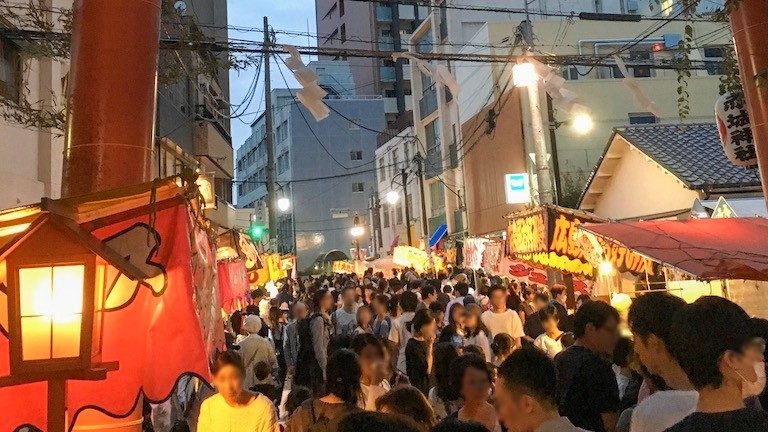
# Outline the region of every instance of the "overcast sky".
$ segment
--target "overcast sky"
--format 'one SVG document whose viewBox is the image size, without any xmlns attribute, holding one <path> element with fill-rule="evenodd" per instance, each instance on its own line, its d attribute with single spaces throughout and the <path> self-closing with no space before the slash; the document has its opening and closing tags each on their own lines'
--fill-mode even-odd
<svg viewBox="0 0 768 432">
<path fill-rule="evenodd" d="M 275 30 L 306 32 L 309 24 L 309 32 L 315 34 L 314 0 L 228 0 L 228 20 L 230 26 L 256 27 L 263 28 L 263 16 L 268 16 L 270 25 Z M 250 134 L 249 124 L 255 120 L 257 113 L 263 110 L 263 73 L 258 87 L 247 113 L 253 113 L 231 121 L 231 127 L 233 146 L 236 150 Z M 256 68 L 246 70 L 230 72 L 230 100 L 232 104 L 240 104 L 253 80 Z M 282 34 L 277 34 L 277 43 L 286 43 L 305 46 L 309 44 L 316 45 L 316 39 L 307 40 L 307 36 L 289 36 Z M 230 38 L 234 38 L 263 41 L 263 34 L 259 32 L 241 32 L 230 30 Z M 273 58 L 271 79 L 273 88 L 281 88 L 285 86 L 282 78 L 276 69 L 278 65 Z M 291 85 L 295 84 L 290 73 L 284 72 Z"/>
</svg>

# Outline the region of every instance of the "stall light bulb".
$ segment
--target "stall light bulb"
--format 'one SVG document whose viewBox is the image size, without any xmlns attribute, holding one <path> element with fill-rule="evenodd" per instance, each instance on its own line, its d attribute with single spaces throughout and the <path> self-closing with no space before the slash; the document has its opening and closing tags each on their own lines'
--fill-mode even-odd
<svg viewBox="0 0 768 432">
<path fill-rule="evenodd" d="M 578 134 L 583 135 L 591 131 L 594 126 L 594 122 L 590 114 L 583 112 L 575 114 L 572 120 L 572 127 L 574 131 Z"/>
</svg>

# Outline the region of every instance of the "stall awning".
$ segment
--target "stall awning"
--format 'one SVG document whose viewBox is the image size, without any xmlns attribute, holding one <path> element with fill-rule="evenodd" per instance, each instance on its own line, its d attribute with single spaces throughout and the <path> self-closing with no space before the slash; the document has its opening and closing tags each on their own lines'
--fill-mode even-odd
<svg viewBox="0 0 768 432">
<path fill-rule="evenodd" d="M 732 218 L 728 219 L 696 219 L 681 221 L 662 220 L 627 223 L 584 224 L 581 228 L 607 240 L 638 252 L 652 259 L 680 270 L 701 279 L 731 279 L 768 280 L 768 220 L 761 218 Z"/>
</svg>

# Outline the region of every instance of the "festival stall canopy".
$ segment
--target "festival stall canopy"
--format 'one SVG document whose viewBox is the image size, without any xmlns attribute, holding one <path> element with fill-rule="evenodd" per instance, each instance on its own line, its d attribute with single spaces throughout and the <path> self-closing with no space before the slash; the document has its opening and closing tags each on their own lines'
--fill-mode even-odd
<svg viewBox="0 0 768 432">
<path fill-rule="evenodd" d="M 761 218 L 726 218 L 722 219 L 662 220 L 625 223 L 606 223 L 581 225 L 579 228 L 594 234 L 622 247 L 635 251 L 645 256 L 703 280 L 732 279 L 757 280 L 768 280 L 768 247 L 764 241 L 768 236 L 768 220 Z"/>
</svg>

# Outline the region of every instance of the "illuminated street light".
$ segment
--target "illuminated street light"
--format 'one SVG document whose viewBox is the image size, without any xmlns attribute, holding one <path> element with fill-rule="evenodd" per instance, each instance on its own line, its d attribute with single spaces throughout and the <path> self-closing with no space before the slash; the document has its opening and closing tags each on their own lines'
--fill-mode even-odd
<svg viewBox="0 0 768 432">
<path fill-rule="evenodd" d="M 350 232 L 353 237 L 359 237 L 363 235 L 364 233 L 364 228 L 361 226 L 355 226 L 351 228 Z"/>
<path fill-rule="evenodd" d="M 289 199 L 285 197 L 283 197 L 278 199 L 277 204 L 278 209 L 282 212 L 286 212 L 290 209 L 291 203 Z"/>
<path fill-rule="evenodd" d="M 594 122 L 590 114 L 585 112 L 579 112 L 572 118 L 571 125 L 574 131 L 578 134 L 583 135 L 591 131 L 594 126 Z"/>
<path fill-rule="evenodd" d="M 399 195 L 397 191 L 392 190 L 388 192 L 387 191 L 386 198 L 387 202 L 391 205 L 395 205 L 398 201 L 399 199 Z"/>
<path fill-rule="evenodd" d="M 532 63 L 525 62 L 515 64 L 512 69 L 514 87 L 530 87 L 536 84 L 538 80 L 538 76 Z"/>
</svg>

